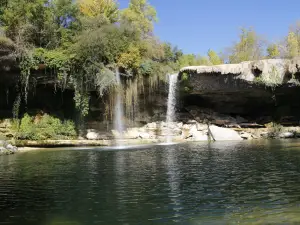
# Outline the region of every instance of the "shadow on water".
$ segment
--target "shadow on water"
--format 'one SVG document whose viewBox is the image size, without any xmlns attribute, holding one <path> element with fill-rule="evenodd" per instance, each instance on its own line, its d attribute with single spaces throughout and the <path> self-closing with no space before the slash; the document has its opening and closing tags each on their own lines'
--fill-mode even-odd
<svg viewBox="0 0 300 225">
<path fill-rule="evenodd" d="M 10 156 L 0 157 L 0 224 L 25 225 L 53 225 L 64 224 L 79 225 L 102 224 L 185 224 L 189 225 L 200 224 L 300 224 L 300 189 L 300 142 L 294 141 L 243 141 L 236 142 L 193 143 L 170 145 L 152 145 L 132 146 L 128 149 L 113 148 L 75 149 L 60 151 L 55 150 L 27 152 Z"/>
</svg>

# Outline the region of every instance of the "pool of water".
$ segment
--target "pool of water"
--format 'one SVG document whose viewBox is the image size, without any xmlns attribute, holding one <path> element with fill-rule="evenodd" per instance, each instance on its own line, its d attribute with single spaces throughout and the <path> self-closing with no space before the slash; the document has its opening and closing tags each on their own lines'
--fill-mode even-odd
<svg viewBox="0 0 300 225">
<path fill-rule="evenodd" d="M 27 152 L 9 156 L 0 156 L 0 224 L 29 225 L 84 225 L 103 224 L 107 225 L 120 224 L 124 225 L 179 224 L 300 224 L 300 142 L 294 141 L 264 141 L 262 142 L 237 142 L 199 143 L 164 146 L 148 146 L 141 148 L 115 150 L 105 149 L 49 150 Z"/>
</svg>

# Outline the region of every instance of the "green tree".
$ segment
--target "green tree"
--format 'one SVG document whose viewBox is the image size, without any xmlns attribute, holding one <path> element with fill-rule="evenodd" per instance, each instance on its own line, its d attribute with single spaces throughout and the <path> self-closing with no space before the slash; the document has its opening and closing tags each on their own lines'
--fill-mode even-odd
<svg viewBox="0 0 300 225">
<path fill-rule="evenodd" d="M 211 65 L 211 63 L 207 57 L 204 57 L 199 55 L 197 56 L 193 54 L 183 54 L 178 60 L 178 64 L 180 68 L 187 66 L 192 66 L 207 65 Z"/>
<path fill-rule="evenodd" d="M 225 63 L 223 61 L 218 55 L 215 51 L 211 50 L 209 50 L 207 54 L 210 62 L 211 62 L 212 65 L 217 65 Z"/>
<path fill-rule="evenodd" d="M 268 46 L 267 51 L 268 54 L 267 57 L 268 58 L 274 59 L 279 57 L 280 55 L 279 48 L 278 50 L 278 45 L 274 44 L 272 44 Z"/>
<path fill-rule="evenodd" d="M 240 37 L 239 38 L 239 42 L 238 42 L 231 48 L 229 56 L 229 62 L 232 63 L 239 63 L 244 61 L 257 60 L 262 58 L 263 54 L 263 43 L 261 39 L 256 33 L 253 29 L 247 29 L 249 30 L 243 28 L 241 31 Z"/>
<path fill-rule="evenodd" d="M 291 57 L 295 57 L 299 55 L 299 45 L 298 38 L 295 32 L 290 31 L 287 38 L 287 45 L 288 57 L 293 58 Z"/>
<path fill-rule="evenodd" d="M 78 24 L 77 19 L 78 10 L 76 4 L 74 4 L 72 0 L 55 0 L 51 1 L 45 0 L 34 0 L 30 1 L 22 0 L 10 0 L 5 8 L 4 7 L 3 13 L 0 17 L 1 23 L 4 27 L 6 35 L 13 40 L 17 42 L 21 42 L 30 44 L 34 46 L 41 47 L 54 48 L 59 46 L 65 41 L 69 41 L 74 34 L 70 31 L 75 28 L 74 24 Z"/>
<path fill-rule="evenodd" d="M 12 0 L 8 2 L 7 7 L 3 10 L 3 14 L 1 16 L 1 22 L 5 29 L 7 36 L 14 40 L 16 40 L 25 28 L 27 28 L 26 32 L 28 37 L 37 41 L 41 41 L 42 37 L 42 32 L 41 32 L 43 24 L 47 17 L 49 17 L 49 8 L 45 7 L 45 4 L 48 2 L 45 0 L 35 0 L 29 2 L 25 0 Z M 38 42 L 34 44 L 39 44 Z"/>
<path fill-rule="evenodd" d="M 153 31 L 153 23 L 157 21 L 157 13 L 154 7 L 151 6 L 147 1 L 148 0 L 131 0 L 128 8 L 124 9 L 122 12 L 122 18 L 123 22 L 127 22 L 128 23 L 136 29 L 142 37 L 144 37 L 148 35 L 151 35 Z"/>
</svg>

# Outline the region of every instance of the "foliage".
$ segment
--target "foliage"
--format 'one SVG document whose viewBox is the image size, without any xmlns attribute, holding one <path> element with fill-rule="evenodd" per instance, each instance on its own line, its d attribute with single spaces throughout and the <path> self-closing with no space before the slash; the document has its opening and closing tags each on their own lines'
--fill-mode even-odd
<svg viewBox="0 0 300 225">
<path fill-rule="evenodd" d="M 59 119 L 46 114 L 42 116 L 37 115 L 35 118 L 25 114 L 21 121 L 19 126 L 16 131 L 16 135 L 17 139 L 24 140 L 43 140 L 50 139 L 54 140 L 63 139 L 71 139 L 75 138 L 76 134 L 75 126 L 73 122 L 66 120 L 67 121 L 62 121 Z"/>
<path fill-rule="evenodd" d="M 295 57 L 299 55 L 299 45 L 297 35 L 293 32 L 292 31 L 290 32 L 289 33 L 287 37 L 287 45 L 288 53 L 288 57 L 293 58 L 291 57 Z"/>
<path fill-rule="evenodd" d="M 264 125 L 267 127 L 269 136 L 272 137 L 278 136 L 281 131 L 282 133 L 283 128 L 280 124 L 273 122 L 269 123 Z"/>
<path fill-rule="evenodd" d="M 218 55 L 215 51 L 211 50 L 209 50 L 207 54 L 208 56 L 208 58 L 212 65 L 217 65 L 225 63 L 223 61 Z"/>
<path fill-rule="evenodd" d="M 128 70 L 133 69 L 131 70 L 136 70 L 140 67 L 141 61 L 141 56 L 140 52 L 138 48 L 132 45 L 128 48 L 127 52 L 122 53 L 119 57 L 118 62 L 119 66 L 124 68 Z"/>
<path fill-rule="evenodd" d="M 2 36 L 0 36 L 0 65 L 1 65 L 0 69 L 4 69 L 5 67 L 12 66 L 16 63 L 16 53 L 15 55 L 16 50 L 16 46 L 14 42 L 10 39 L 6 37 Z"/>
<path fill-rule="evenodd" d="M 134 80 L 141 75 L 147 75 L 152 82 L 166 73 L 179 69 L 178 59 L 184 55 L 181 51 L 161 41 L 153 35 L 153 23 L 157 21 L 156 10 L 145 0 L 131 0 L 128 8 L 120 10 L 117 1 L 113 0 L 51 0 L 11 0 L 1 6 L 0 22 L 6 36 L 0 39 L 0 48 L 3 46 L 15 55 L 15 61 L 19 62 L 21 73 L 18 89 L 19 93 L 14 105 L 14 114 L 17 119 L 19 112 L 19 108 L 23 101 L 26 103 L 28 93 L 37 70 L 44 70 L 46 74 L 54 75 L 56 83 L 62 88 L 73 87 L 75 105 L 82 119 L 89 111 L 89 92 L 92 88 L 96 88 L 101 96 L 115 85 L 115 70 L 119 67 L 124 70 L 124 74 L 130 74 Z M 142 85 L 141 81 L 138 85 Z"/>
<path fill-rule="evenodd" d="M 300 56 L 300 21 L 297 21 L 296 23 L 292 25 L 286 38 L 286 56 L 289 58 Z"/>
<path fill-rule="evenodd" d="M 100 15 L 104 15 L 109 21 L 113 23 L 117 21 L 119 12 L 118 6 L 115 0 L 79 0 L 79 5 L 81 13 L 85 16 L 94 18 Z"/>
<path fill-rule="evenodd" d="M 255 78 L 254 82 L 258 83 L 274 88 L 280 84 L 282 83 L 282 79 L 279 72 L 277 70 L 275 66 L 273 66 L 269 72 L 264 74 L 262 74 L 258 77 Z"/>
<path fill-rule="evenodd" d="M 148 36 L 146 35 L 151 35 L 153 30 L 153 22 L 157 22 L 157 14 L 155 8 L 152 7 L 147 1 L 148 0 L 130 0 L 130 2 L 129 7 L 123 10 L 121 15 L 124 23 L 128 23 L 137 30 L 139 34 L 143 37 Z"/>
<path fill-rule="evenodd" d="M 263 54 L 263 43 L 261 39 L 256 33 L 253 29 L 247 29 L 243 28 L 242 30 L 241 28 L 241 33 L 239 38 L 239 42 L 235 43 L 233 47 L 230 49 L 229 60 L 230 63 L 239 63 L 244 61 L 257 60 L 262 58 Z"/>
<path fill-rule="evenodd" d="M 267 49 L 267 54 L 268 52 L 267 58 L 274 59 L 279 57 L 280 55 L 279 48 L 278 50 L 278 45 L 274 44 L 270 44 L 272 45 L 269 45 Z"/>
</svg>

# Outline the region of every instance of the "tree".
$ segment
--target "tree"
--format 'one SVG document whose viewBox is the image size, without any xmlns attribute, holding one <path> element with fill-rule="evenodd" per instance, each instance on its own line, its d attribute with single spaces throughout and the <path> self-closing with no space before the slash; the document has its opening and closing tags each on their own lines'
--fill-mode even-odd
<svg viewBox="0 0 300 225">
<path fill-rule="evenodd" d="M 104 15 L 111 23 L 117 22 L 118 21 L 119 11 L 117 2 L 114 0 L 79 0 L 79 4 L 80 10 L 83 15 L 87 17 L 94 18 L 100 15 Z"/>
<path fill-rule="evenodd" d="M 136 29 L 140 33 L 141 37 L 144 37 L 148 35 L 152 35 L 153 29 L 153 23 L 157 21 L 157 14 L 155 8 L 150 5 L 147 1 L 148 0 L 131 0 L 128 8 L 124 9 L 122 12 L 122 18 L 123 22 L 128 23 Z"/>
<path fill-rule="evenodd" d="M 26 25 L 30 26 L 34 29 L 39 30 L 43 22 L 48 15 L 45 9 L 46 9 L 45 4 L 48 2 L 45 0 L 36 0 L 28 2 L 25 0 L 12 0 L 8 2 L 7 7 L 5 7 L 1 16 L 1 22 L 5 29 L 7 36 L 15 40 L 18 36 L 20 30 Z M 40 33 L 35 32 L 38 36 Z"/>
<path fill-rule="evenodd" d="M 229 62 L 232 63 L 239 63 L 244 61 L 257 60 L 262 58 L 263 54 L 263 43 L 261 39 L 256 33 L 253 29 L 247 29 L 249 30 L 243 28 L 240 35 L 239 42 L 238 42 L 231 48 L 229 58 Z"/>
<path fill-rule="evenodd" d="M 299 55 L 299 43 L 298 38 L 295 32 L 290 31 L 287 37 L 287 47 L 288 57 L 291 57 L 289 58 L 295 57 Z"/>
<path fill-rule="evenodd" d="M 298 39 L 295 33 L 293 32 L 289 32 L 287 39 L 287 43 L 288 57 L 295 57 L 299 55 L 299 46 Z"/>
<path fill-rule="evenodd" d="M 6 35 L 13 40 L 17 42 L 26 42 L 31 45 L 41 47 L 54 48 L 60 46 L 65 41 L 69 41 L 74 34 L 70 31 L 74 31 L 76 22 L 78 24 L 77 18 L 78 12 L 77 5 L 71 0 L 54 0 L 50 1 L 46 0 L 34 0 L 30 1 L 22 0 L 9 0 L 7 7 L 4 8 L 3 13 L 0 17 L 1 22 L 4 27 Z"/>
<path fill-rule="evenodd" d="M 127 51 L 123 53 L 121 53 L 118 59 L 118 65 L 126 69 L 127 70 L 133 70 L 137 71 L 141 64 L 141 55 L 139 50 L 137 47 L 130 45 Z"/>
<path fill-rule="evenodd" d="M 278 45 L 274 44 L 272 44 L 268 46 L 267 51 L 268 54 L 267 57 L 268 58 L 274 59 L 279 57 L 280 56 L 280 52 L 278 48 Z"/>
<path fill-rule="evenodd" d="M 193 54 L 184 54 L 179 58 L 178 63 L 180 68 L 187 66 L 191 66 L 208 65 L 206 66 L 211 65 L 211 63 L 207 57 L 203 57 L 199 55 L 197 56 Z"/>
<path fill-rule="evenodd" d="M 211 50 L 209 50 L 207 54 L 210 62 L 212 63 L 210 64 L 216 65 L 223 64 L 223 61 L 218 55 L 215 51 Z"/>
</svg>

